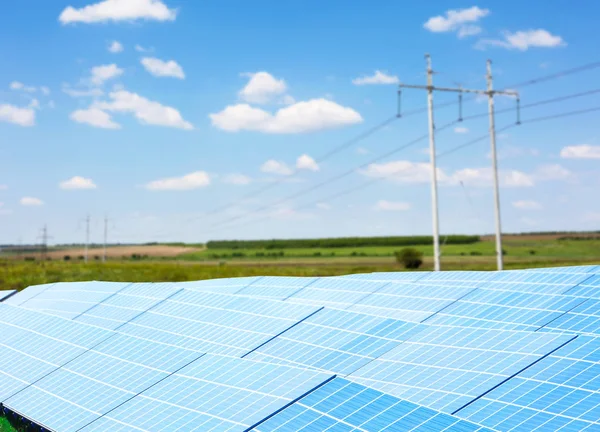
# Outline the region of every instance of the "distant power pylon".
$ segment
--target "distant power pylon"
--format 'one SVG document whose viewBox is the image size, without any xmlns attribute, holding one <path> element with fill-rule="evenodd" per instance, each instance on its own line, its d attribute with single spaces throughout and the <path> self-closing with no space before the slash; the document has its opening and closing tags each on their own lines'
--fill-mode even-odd
<svg viewBox="0 0 600 432">
<path fill-rule="evenodd" d="M 43 225 L 45 226 L 42 229 L 42 234 L 37 238 L 41 239 L 41 246 L 40 257 L 42 262 L 46 261 L 47 255 L 48 239 L 52 238 L 52 237 L 48 235 L 47 225 Z"/>
<path fill-rule="evenodd" d="M 436 152 L 435 147 L 435 129 L 433 103 L 433 91 L 459 92 L 459 121 L 462 121 L 462 93 L 474 93 L 488 96 L 489 128 L 491 147 L 496 223 L 496 243 L 497 265 L 498 270 L 503 270 L 503 264 L 499 193 L 496 144 L 494 96 L 498 94 L 508 95 L 516 97 L 517 103 L 517 116 L 519 112 L 519 94 L 514 91 L 499 91 L 493 89 L 493 79 L 491 69 L 491 61 L 487 60 L 487 90 L 479 90 L 467 89 L 460 86 L 455 88 L 433 87 L 433 76 L 434 72 L 431 66 L 431 57 L 426 53 L 427 71 L 427 86 L 417 85 L 400 84 L 400 88 L 425 89 L 427 93 L 429 120 L 429 135 L 431 170 L 432 209 L 434 252 L 434 271 L 440 271 L 439 218 L 437 184 Z"/>
<path fill-rule="evenodd" d="M 90 218 L 89 213 L 86 218 L 86 237 L 84 255 L 84 260 L 86 264 L 88 261 L 88 250 L 90 238 Z"/>
</svg>

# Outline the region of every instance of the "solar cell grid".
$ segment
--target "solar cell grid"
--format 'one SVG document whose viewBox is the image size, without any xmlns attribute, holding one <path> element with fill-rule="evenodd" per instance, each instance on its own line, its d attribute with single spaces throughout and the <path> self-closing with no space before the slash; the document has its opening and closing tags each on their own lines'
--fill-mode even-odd
<svg viewBox="0 0 600 432">
<path fill-rule="evenodd" d="M 589 299 L 582 302 L 567 312 L 561 315 L 554 320 L 548 323 L 544 327 L 544 331 L 557 331 L 569 333 L 574 333 L 588 335 L 600 335 L 600 300 L 593 299 Z"/>
<path fill-rule="evenodd" d="M 0 302 L 4 301 L 5 300 L 10 297 L 16 293 L 16 290 L 0 290 Z"/>
<path fill-rule="evenodd" d="M 432 327 L 415 334 L 412 338 L 350 375 L 351 379 L 360 383 L 431 408 L 450 413 L 464 405 L 572 338 L 557 334 L 475 329 L 476 328 Z"/>
<path fill-rule="evenodd" d="M 312 371 L 209 354 L 202 357 L 109 413 L 103 418 L 83 429 L 85 432 L 104 430 L 128 430 L 132 428 L 156 431 L 189 430 L 216 431 L 243 431 L 332 378 L 331 375 Z"/>
<path fill-rule="evenodd" d="M 414 324 L 401 321 L 342 311 L 325 309 L 318 312 L 251 353 L 248 358 L 279 364 L 300 365 L 345 375 L 349 374 L 395 347 L 423 328 Z"/>
<path fill-rule="evenodd" d="M 236 294 L 248 296 L 255 298 L 265 298 L 283 300 L 291 296 L 300 290 L 318 280 L 317 278 L 305 277 L 264 277 L 249 286 L 247 286 L 236 292 Z"/>
<path fill-rule="evenodd" d="M 592 298 L 600 299 L 600 274 L 590 274 L 589 278 L 586 279 L 579 284 L 571 288 L 564 293 L 570 295 Z"/>
<path fill-rule="evenodd" d="M 354 274 L 342 276 L 338 276 L 338 278 L 344 278 L 358 280 L 363 280 L 382 281 L 387 282 L 391 281 L 406 282 L 412 282 L 420 280 L 430 273 L 426 271 L 419 272 L 383 272 L 360 274 Z"/>
<path fill-rule="evenodd" d="M 488 281 L 493 279 L 496 277 L 496 273 L 492 272 L 462 271 L 441 271 L 439 272 L 431 272 L 418 281 L 422 283 L 439 282 L 467 282 L 476 283 Z"/>
<path fill-rule="evenodd" d="M 460 417 L 472 420 L 498 430 L 503 431 L 562 430 L 566 431 L 595 430 L 600 423 L 600 346 L 600 339 L 591 337 L 579 336 L 551 354 L 457 413 Z"/>
<path fill-rule="evenodd" d="M 5 300 L 4 303 L 8 304 L 17 305 L 17 306 L 38 295 L 48 289 L 54 285 L 54 283 L 49 284 L 44 284 L 31 286 L 24 289 L 20 291 L 16 294 Z"/>
<path fill-rule="evenodd" d="M 119 328 L 119 332 L 159 342 L 168 343 L 196 351 L 242 356 L 314 312 L 318 308 L 275 301 L 206 293 L 183 290 L 177 294 Z"/>
<path fill-rule="evenodd" d="M 342 278 L 321 278 L 305 288 L 297 292 L 285 300 L 289 302 L 321 306 L 327 306 L 339 308 L 345 308 L 352 305 L 366 296 L 377 291 L 390 282 L 384 282 L 364 280 L 353 280 Z"/>
<path fill-rule="evenodd" d="M 247 286 L 251 285 L 263 278 L 261 277 L 239 277 L 235 278 L 225 278 L 184 282 L 177 282 L 176 284 L 179 288 L 183 288 L 187 290 L 206 292 L 210 292 L 226 294 L 233 294 Z"/>
<path fill-rule="evenodd" d="M 486 431 L 487 429 L 469 422 L 463 421 L 455 417 L 413 404 L 340 378 L 335 378 L 253 429 L 259 432 L 334 431 L 361 431 L 368 432 L 391 431 L 441 431 Z"/>
</svg>

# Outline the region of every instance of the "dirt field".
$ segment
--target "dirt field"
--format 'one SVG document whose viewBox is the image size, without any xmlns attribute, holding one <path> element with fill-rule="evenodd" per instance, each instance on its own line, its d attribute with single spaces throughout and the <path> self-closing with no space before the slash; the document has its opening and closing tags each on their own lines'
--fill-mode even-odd
<svg viewBox="0 0 600 432">
<path fill-rule="evenodd" d="M 600 239 L 600 234 L 594 233 L 576 233 L 570 234 L 561 233 L 557 234 L 524 234 L 520 235 L 512 234 L 503 234 L 502 236 L 503 240 L 520 240 L 524 241 L 547 240 L 556 240 L 560 238 L 573 237 L 583 237 L 593 239 Z M 486 235 L 480 237 L 482 241 L 495 241 L 495 235 Z"/>
<path fill-rule="evenodd" d="M 177 246 L 155 245 L 141 245 L 139 246 L 113 246 L 107 248 L 107 257 L 112 258 L 130 258 L 132 254 L 146 255 L 149 257 L 163 257 L 170 258 L 175 257 L 181 254 L 201 251 L 201 248 Z M 84 255 L 84 248 L 49 251 L 48 256 L 54 259 L 61 259 L 66 255 L 70 255 L 72 260 L 80 256 Z M 97 255 L 102 256 L 103 252 L 103 248 L 92 248 L 87 252 L 90 259 Z"/>
</svg>

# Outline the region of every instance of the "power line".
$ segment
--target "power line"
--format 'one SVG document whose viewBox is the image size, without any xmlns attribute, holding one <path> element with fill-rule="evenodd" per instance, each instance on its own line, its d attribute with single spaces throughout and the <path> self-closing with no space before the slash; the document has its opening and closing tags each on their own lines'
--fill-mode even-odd
<svg viewBox="0 0 600 432">
<path fill-rule="evenodd" d="M 386 177 L 378 177 L 367 181 L 359 185 L 313 201 L 303 205 L 294 207 L 293 210 L 302 210 L 313 207 L 320 202 L 328 202 L 366 188 L 380 181 L 399 173 L 399 171 L 388 174 Z M 566 117 L 600 111 L 600 106 L 586 109 L 571 111 L 549 116 L 542 116 L 522 121 L 525 124 L 539 122 L 553 119 Z M 457 151 L 471 146 L 488 139 L 490 135 L 486 134 L 455 147 L 445 152 L 438 154 L 437 159 L 445 157 Z M 266 220 L 270 220 L 272 216 L 268 215 L 257 219 L 251 220 L 245 223 L 233 225 L 237 227 L 241 227 Z M 515 124 L 509 124 L 499 129 L 498 132 L 508 130 L 518 125 Z M 221 230 L 214 230 L 207 233 L 217 232 Z M 425 140 L 426 136 L 421 139 Z M 228 229 L 232 227 L 225 227 Z"/>
</svg>

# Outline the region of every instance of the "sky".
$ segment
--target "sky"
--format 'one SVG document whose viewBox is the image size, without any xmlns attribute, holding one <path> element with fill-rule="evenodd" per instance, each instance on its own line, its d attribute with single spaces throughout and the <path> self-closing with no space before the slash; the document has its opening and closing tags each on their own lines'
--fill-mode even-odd
<svg viewBox="0 0 600 432">
<path fill-rule="evenodd" d="M 565 7 L 565 2 L 547 1 L 543 8 L 514 0 L 478 2 L 452 1 L 415 2 L 409 8 L 401 1 L 307 1 L 75 0 L 22 0 L 5 4 L 0 21 L 0 244 L 37 243 L 43 226 L 47 225 L 51 243 L 81 243 L 86 237 L 85 217 L 90 216 L 90 241 L 102 242 L 106 218 L 109 242 L 201 241 L 221 239 L 287 238 L 432 234 L 431 169 L 428 146 L 427 91 L 404 88 L 398 104 L 398 84 L 426 85 L 425 53 L 431 54 L 435 86 L 486 90 L 486 60 L 492 60 L 494 88 L 519 91 L 522 124 L 518 126 L 515 97 L 495 95 L 502 232 L 600 230 L 600 170 L 599 110 L 541 121 L 529 120 L 598 107 L 598 92 L 537 105 L 541 101 L 596 90 L 600 66 L 521 86 L 517 85 L 595 62 L 599 36 L 594 36 L 600 4 L 587 0 Z M 494 217 L 487 96 L 464 95 L 460 123 L 458 93 L 435 91 L 434 97 L 440 229 L 442 233 L 493 233 Z"/>
</svg>

